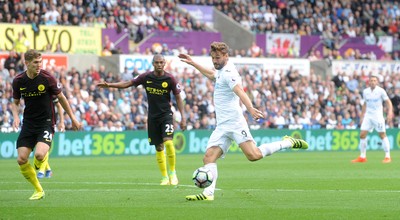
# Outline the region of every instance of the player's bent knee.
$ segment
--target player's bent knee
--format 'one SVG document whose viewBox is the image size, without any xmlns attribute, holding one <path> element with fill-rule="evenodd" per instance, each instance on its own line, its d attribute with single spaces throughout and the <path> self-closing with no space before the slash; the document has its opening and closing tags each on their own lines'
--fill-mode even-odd
<svg viewBox="0 0 400 220">
<path fill-rule="evenodd" d="M 35 154 L 35 158 L 39 161 L 42 161 L 44 159 L 45 155 L 41 154 Z"/>
<path fill-rule="evenodd" d="M 28 161 L 28 160 L 29 159 L 25 158 L 18 157 L 17 159 L 17 163 L 20 165 L 26 164 Z"/>
<path fill-rule="evenodd" d="M 263 158 L 261 153 L 252 153 L 254 154 L 250 154 L 246 155 L 247 159 L 251 162 L 254 162 L 259 160 Z"/>
</svg>

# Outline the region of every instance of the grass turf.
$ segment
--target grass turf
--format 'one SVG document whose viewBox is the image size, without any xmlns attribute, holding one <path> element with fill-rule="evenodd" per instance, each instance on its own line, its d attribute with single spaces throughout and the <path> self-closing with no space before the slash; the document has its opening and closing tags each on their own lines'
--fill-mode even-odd
<svg viewBox="0 0 400 220">
<path fill-rule="evenodd" d="M 392 152 L 393 163 L 382 165 L 383 151 L 368 151 L 368 163 L 351 165 L 350 160 L 358 156 L 358 152 L 304 152 L 296 151 L 275 154 L 258 162 L 250 162 L 241 154 L 228 154 L 226 158 L 218 161 L 219 179 L 214 201 L 185 201 L 185 195 L 202 192 L 191 183 L 192 172 L 202 164 L 202 155 L 178 155 L 178 176 L 180 180 L 180 186 L 158 186 L 160 177 L 154 156 L 89 157 L 73 158 L 49 158 L 55 176 L 41 181 L 46 193 L 46 198 L 39 201 L 28 201 L 34 189 L 21 175 L 15 160 L 0 160 L 0 219 L 25 219 L 29 218 L 42 219 L 308 219 L 398 219 L 400 215 L 399 202 L 400 194 L 399 151 Z"/>
</svg>

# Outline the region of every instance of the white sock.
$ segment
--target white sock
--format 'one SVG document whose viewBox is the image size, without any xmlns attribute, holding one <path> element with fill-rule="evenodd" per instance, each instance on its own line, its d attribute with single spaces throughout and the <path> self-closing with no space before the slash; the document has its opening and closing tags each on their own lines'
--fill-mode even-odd
<svg viewBox="0 0 400 220">
<path fill-rule="evenodd" d="M 382 146 L 385 153 L 385 157 L 390 158 L 390 144 L 388 138 L 389 137 L 384 137 L 386 138 L 382 139 Z"/>
<path fill-rule="evenodd" d="M 203 190 L 203 194 L 207 195 L 205 196 L 210 196 L 214 195 L 215 187 L 216 189 L 216 184 L 218 176 L 217 165 L 216 163 L 208 163 L 210 164 L 206 164 L 204 167 L 209 169 L 211 172 L 214 178 L 213 177 L 213 181 L 211 185 Z"/>
<path fill-rule="evenodd" d="M 367 144 L 367 140 L 365 137 L 364 139 L 360 139 L 359 147 L 360 149 L 360 157 L 362 158 L 366 158 L 366 152 Z"/>
<path fill-rule="evenodd" d="M 271 155 L 276 152 L 281 150 L 282 149 L 290 148 L 292 145 L 292 144 L 290 141 L 286 140 L 283 141 L 279 141 L 271 143 L 263 144 L 258 147 L 261 152 L 263 156 L 263 157 Z"/>
</svg>

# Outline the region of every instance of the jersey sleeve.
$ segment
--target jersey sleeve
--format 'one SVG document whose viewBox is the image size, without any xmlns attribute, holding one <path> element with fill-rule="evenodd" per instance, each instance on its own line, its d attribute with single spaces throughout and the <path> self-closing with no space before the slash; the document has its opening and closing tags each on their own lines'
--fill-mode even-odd
<svg viewBox="0 0 400 220">
<path fill-rule="evenodd" d="M 61 83 L 57 82 L 57 81 L 54 77 L 50 75 L 50 77 L 48 77 L 49 85 L 51 92 L 51 93 L 53 96 L 57 96 L 60 92 L 61 94 L 61 87 L 62 89 Z"/>
<path fill-rule="evenodd" d="M 59 102 L 59 100 L 57 96 L 52 96 L 53 102 L 55 104 Z"/>
<path fill-rule="evenodd" d="M 231 73 L 229 74 L 225 73 L 226 75 L 226 77 L 224 77 L 226 81 L 230 88 L 230 89 L 234 90 L 233 89 L 237 84 L 241 84 L 241 78 L 239 74 L 236 70 L 232 70 L 231 68 Z"/>
<path fill-rule="evenodd" d="M 180 85 L 177 81 L 176 78 L 171 75 L 172 87 L 173 94 L 176 95 L 180 94 L 181 90 L 181 86 Z"/>
<path fill-rule="evenodd" d="M 13 91 L 13 98 L 15 99 L 19 99 L 21 98 L 21 94 L 19 88 L 19 84 L 17 79 L 16 77 L 13 81 L 12 85 Z"/>
<path fill-rule="evenodd" d="M 134 86 L 136 87 L 142 84 L 144 84 L 146 75 L 148 74 L 146 73 L 142 73 L 144 74 L 140 74 L 133 79 L 131 81 L 133 85 Z"/>
<path fill-rule="evenodd" d="M 382 91 L 382 97 L 383 101 L 385 101 L 389 99 L 389 98 L 385 90 L 384 89 L 380 90 Z"/>
</svg>

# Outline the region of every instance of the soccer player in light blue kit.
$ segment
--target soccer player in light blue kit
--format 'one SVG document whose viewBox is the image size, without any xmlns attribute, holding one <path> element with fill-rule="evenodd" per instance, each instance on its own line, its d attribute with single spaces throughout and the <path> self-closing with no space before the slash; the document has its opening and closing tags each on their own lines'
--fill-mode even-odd
<svg viewBox="0 0 400 220">
<path fill-rule="evenodd" d="M 387 108 L 387 121 L 391 121 L 393 116 L 393 106 L 386 92 L 383 88 L 378 86 L 378 75 L 372 74 L 369 79 L 369 87 L 363 90 L 363 95 L 364 103 L 362 107 L 360 135 L 360 141 L 359 145 L 360 151 L 360 156 L 352 161 L 354 163 L 362 163 L 367 162 L 366 156 L 367 142 L 367 135 L 370 130 L 376 129 L 382 141 L 382 146 L 385 152 L 385 157 L 383 163 L 391 163 L 390 149 L 390 145 L 388 137 L 386 135 L 385 120 L 383 114 L 383 104 L 385 101 Z"/>
<path fill-rule="evenodd" d="M 287 136 L 281 141 L 265 144 L 257 147 L 251 134 L 246 120 L 240 106 L 240 100 L 254 119 L 257 120 L 264 117 L 263 113 L 259 110 L 253 107 L 252 102 L 244 91 L 242 85 L 242 80 L 234 64 L 229 61 L 229 48 L 224 42 L 212 42 L 210 53 L 215 70 L 209 69 L 192 60 L 190 56 L 186 54 L 178 54 L 181 61 L 193 66 L 205 76 L 215 82 L 214 97 L 214 101 L 217 125 L 210 138 L 208 143 L 206 152 L 203 159 L 204 166 L 212 172 L 214 179 L 213 183 L 201 193 L 196 195 L 189 195 L 185 198 L 190 201 L 205 200 L 214 200 L 214 193 L 218 176 L 217 166 L 216 162 L 219 157 L 223 158 L 228 151 L 232 140 L 238 144 L 249 161 L 257 161 L 282 149 L 289 148 L 308 149 L 308 144 L 303 140 L 297 139 Z"/>
</svg>

